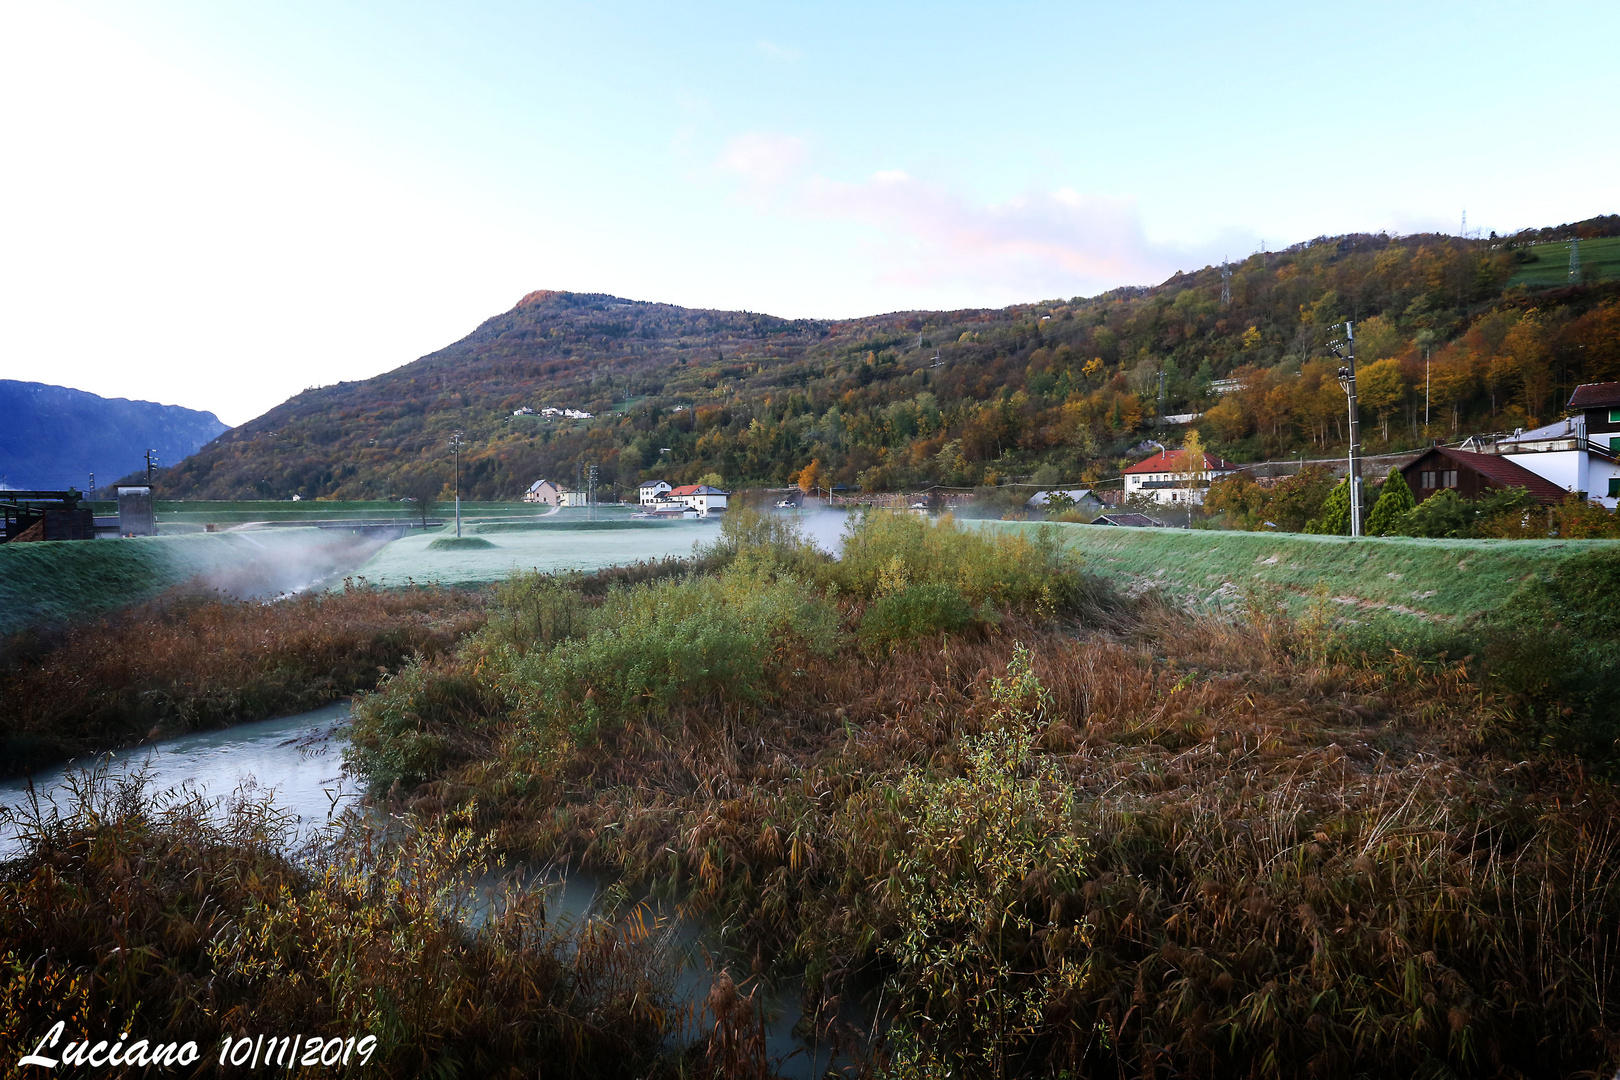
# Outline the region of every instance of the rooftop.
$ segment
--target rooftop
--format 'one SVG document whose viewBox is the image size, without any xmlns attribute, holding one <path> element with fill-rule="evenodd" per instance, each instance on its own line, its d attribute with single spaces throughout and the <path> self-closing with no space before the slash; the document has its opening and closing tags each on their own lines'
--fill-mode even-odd
<svg viewBox="0 0 1620 1080">
<path fill-rule="evenodd" d="M 1173 472 L 1184 468 L 1184 452 L 1180 449 L 1163 451 L 1123 470 L 1128 474 L 1163 472 Z M 1220 472 L 1236 471 L 1238 467 L 1206 452 L 1203 456 L 1204 460 L 1203 471 Z"/>
<path fill-rule="evenodd" d="M 1567 408 L 1578 410 L 1607 407 L 1620 407 L 1620 381 L 1578 385 L 1568 402 Z"/>
</svg>

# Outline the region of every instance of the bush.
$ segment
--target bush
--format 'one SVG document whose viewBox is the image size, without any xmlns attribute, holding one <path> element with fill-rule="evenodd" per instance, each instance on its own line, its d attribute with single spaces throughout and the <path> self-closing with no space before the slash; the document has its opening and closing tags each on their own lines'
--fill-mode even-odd
<svg viewBox="0 0 1620 1080">
<path fill-rule="evenodd" d="M 1303 531 L 1310 534 L 1331 535 L 1349 535 L 1351 531 L 1350 526 L 1350 498 L 1349 481 L 1347 477 L 1334 487 L 1323 502 L 1320 513 L 1306 524 Z"/>
<path fill-rule="evenodd" d="M 844 591 L 866 600 L 925 584 L 953 586 L 967 603 L 1015 610 L 1032 617 L 1049 618 L 1074 611 L 1082 594 L 1079 557 L 1063 547 L 1056 531 L 1044 526 L 1034 530 L 988 532 L 964 527 L 949 516 L 933 521 L 912 514 L 868 513 L 852 522 L 844 543 L 842 558 L 830 569 L 834 582 Z"/>
<path fill-rule="evenodd" d="M 914 638 L 960 633 L 975 620 L 974 608 L 954 585 L 940 583 L 911 586 L 878 598 L 866 610 L 861 621 L 859 635 L 862 643 L 870 648 L 885 649 Z"/>
<path fill-rule="evenodd" d="M 1416 501 L 1400 469 L 1391 467 L 1387 478 L 1367 520 L 1365 532 L 1369 535 L 1381 536 L 1391 532 L 1400 516 L 1415 508 Z"/>
<path fill-rule="evenodd" d="M 725 696 L 746 701 L 763 701 L 773 692 L 772 668 L 796 653 L 831 654 L 839 639 L 837 610 L 795 576 L 772 577 L 761 564 L 739 562 L 718 576 L 693 577 L 612 591 L 598 608 L 582 611 L 579 626 L 549 648 L 540 643 L 524 652 L 505 647 L 495 656 L 499 685 L 518 714 L 550 740 L 566 732 L 577 740 L 593 741 L 603 729 L 662 716 L 679 701 L 697 703 Z"/>
</svg>

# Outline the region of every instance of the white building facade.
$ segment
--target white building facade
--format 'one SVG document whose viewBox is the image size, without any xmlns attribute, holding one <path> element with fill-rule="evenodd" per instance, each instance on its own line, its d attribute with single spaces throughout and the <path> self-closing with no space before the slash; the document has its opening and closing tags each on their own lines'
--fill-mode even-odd
<svg viewBox="0 0 1620 1080">
<path fill-rule="evenodd" d="M 1124 490 L 1127 497 L 1136 494 L 1146 495 L 1161 505 L 1201 505 L 1210 483 L 1239 471 L 1238 467 L 1205 452 L 1200 468 L 1190 469 L 1181 450 L 1162 450 L 1158 454 L 1124 470 Z"/>
</svg>

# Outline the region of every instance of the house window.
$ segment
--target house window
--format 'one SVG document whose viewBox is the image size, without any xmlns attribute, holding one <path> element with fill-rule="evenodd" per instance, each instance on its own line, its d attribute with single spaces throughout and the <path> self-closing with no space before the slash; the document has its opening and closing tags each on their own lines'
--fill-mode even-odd
<svg viewBox="0 0 1620 1080">
<path fill-rule="evenodd" d="M 1611 436 L 1609 442 L 1609 446 L 1611 453 L 1620 454 L 1620 437 Z"/>
<path fill-rule="evenodd" d="M 1609 411 L 1608 419 L 1610 423 L 1620 423 L 1620 408 L 1611 408 Z"/>
<path fill-rule="evenodd" d="M 1423 489 L 1430 490 L 1434 489 L 1436 485 L 1436 473 L 1433 471 L 1423 471 L 1421 474 L 1421 486 Z"/>
<path fill-rule="evenodd" d="M 1455 488 L 1458 483 L 1458 474 L 1456 469 L 1451 470 L 1443 470 L 1441 475 L 1442 477 L 1442 486 L 1448 488 Z"/>
<path fill-rule="evenodd" d="M 1610 477 L 1608 480 L 1608 498 L 1620 497 L 1620 477 Z"/>
</svg>

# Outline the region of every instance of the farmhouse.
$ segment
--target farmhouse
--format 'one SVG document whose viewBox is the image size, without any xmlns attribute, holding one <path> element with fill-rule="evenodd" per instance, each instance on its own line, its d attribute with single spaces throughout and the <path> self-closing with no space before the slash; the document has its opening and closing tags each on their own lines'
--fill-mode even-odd
<svg viewBox="0 0 1620 1080">
<path fill-rule="evenodd" d="M 1434 446 L 1402 468 L 1402 473 L 1416 500 L 1420 502 L 1442 491 L 1451 490 L 1466 500 L 1475 500 L 1488 491 L 1499 491 L 1514 487 L 1524 488 L 1539 504 L 1556 506 L 1571 494 L 1551 481 L 1530 471 L 1509 457 Z"/>
<path fill-rule="evenodd" d="M 652 480 L 641 483 L 638 489 L 638 501 L 641 506 L 650 506 L 656 503 L 666 495 L 671 489 L 671 485 L 661 480 Z"/>
<path fill-rule="evenodd" d="M 1124 470 L 1125 495 L 1144 493 L 1160 504 L 1188 504 L 1201 505 L 1210 482 L 1237 472 L 1238 467 L 1208 453 L 1203 454 L 1203 463 L 1196 471 L 1189 468 L 1182 450 L 1161 450 L 1161 452 Z"/>
</svg>

